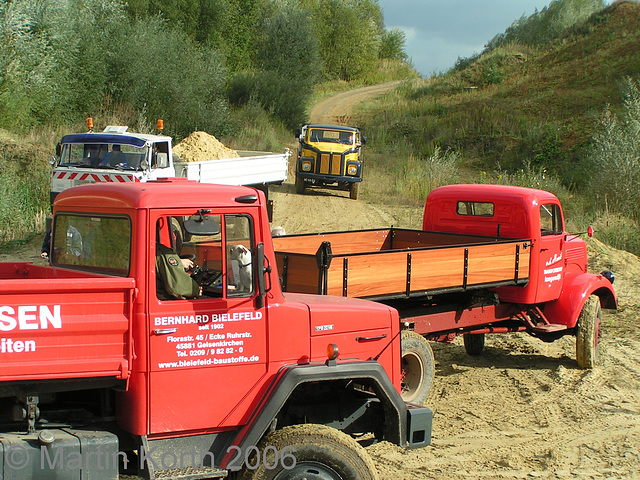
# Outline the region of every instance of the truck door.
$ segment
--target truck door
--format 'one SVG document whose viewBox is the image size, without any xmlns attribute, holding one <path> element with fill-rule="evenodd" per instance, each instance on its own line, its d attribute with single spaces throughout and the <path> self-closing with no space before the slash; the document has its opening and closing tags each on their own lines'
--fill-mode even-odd
<svg viewBox="0 0 640 480">
<path fill-rule="evenodd" d="M 563 220 L 560 206 L 556 204 L 544 204 L 539 207 L 540 217 L 539 266 L 536 303 L 551 301 L 555 300 L 559 297 L 563 284 L 565 260 L 564 255 L 564 231 Z"/>
<path fill-rule="evenodd" d="M 234 417 L 234 409 L 240 402 L 251 398 L 266 370 L 266 307 L 256 304 L 257 288 L 253 255 L 255 251 L 254 218 L 259 218 L 257 209 L 252 213 L 235 214 L 211 213 L 205 209 L 194 215 L 193 211 L 152 218 L 157 230 L 156 258 L 149 284 L 149 432 L 155 433 L 206 429 L 239 424 L 243 419 Z M 197 270 L 190 277 L 184 272 L 183 259 L 195 263 Z M 216 226 L 213 230 L 204 224 Z"/>
</svg>

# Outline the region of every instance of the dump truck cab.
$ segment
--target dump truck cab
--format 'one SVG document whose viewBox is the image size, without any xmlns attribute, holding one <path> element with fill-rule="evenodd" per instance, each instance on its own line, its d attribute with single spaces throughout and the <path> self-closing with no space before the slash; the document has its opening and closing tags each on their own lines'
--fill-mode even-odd
<svg viewBox="0 0 640 480">
<path fill-rule="evenodd" d="M 298 157 L 296 165 L 296 192 L 302 194 L 308 186 L 329 186 L 348 191 L 351 199 L 357 200 L 359 185 L 363 178 L 363 163 L 361 149 L 366 143 L 366 139 L 358 128 L 344 126 L 330 125 L 308 124 L 296 132 L 296 137 L 299 142 Z"/>
</svg>

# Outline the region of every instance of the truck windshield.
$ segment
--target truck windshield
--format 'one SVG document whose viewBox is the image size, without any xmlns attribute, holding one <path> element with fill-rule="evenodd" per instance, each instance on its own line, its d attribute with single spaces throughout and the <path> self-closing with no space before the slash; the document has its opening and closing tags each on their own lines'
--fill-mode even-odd
<svg viewBox="0 0 640 480">
<path fill-rule="evenodd" d="M 350 131 L 331 130 L 319 129 L 311 129 L 309 136 L 310 142 L 320 142 L 344 144 L 349 145 L 353 144 L 354 138 L 354 133 Z"/>
<path fill-rule="evenodd" d="M 76 214 L 58 214 L 55 218 L 52 237 L 51 256 L 52 265 L 65 267 L 117 276 L 127 276 L 130 268 L 131 236 L 131 223 L 128 217 L 116 217 L 84 216 Z"/>
<path fill-rule="evenodd" d="M 110 168 L 128 170 L 141 170 L 143 165 L 143 161 L 146 157 L 147 147 L 138 147 L 131 145 L 79 143 L 70 143 L 63 146 L 61 157 L 58 166 L 65 167 L 96 168 Z"/>
</svg>

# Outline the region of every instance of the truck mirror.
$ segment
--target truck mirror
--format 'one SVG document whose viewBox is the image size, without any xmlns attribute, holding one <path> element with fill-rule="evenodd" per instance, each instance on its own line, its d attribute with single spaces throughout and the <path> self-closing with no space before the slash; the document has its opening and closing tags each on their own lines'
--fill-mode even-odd
<svg viewBox="0 0 640 480">
<path fill-rule="evenodd" d="M 59 143 L 58 142 L 55 148 L 55 151 L 56 157 L 60 157 L 62 148 L 62 145 Z"/>
<path fill-rule="evenodd" d="M 53 164 L 54 166 L 57 160 L 56 156 L 50 156 L 48 162 L 49 160 L 49 164 L 53 166 Z"/>
<path fill-rule="evenodd" d="M 361 135 L 361 141 L 362 145 L 366 145 L 367 140 L 365 135 Z"/>
<path fill-rule="evenodd" d="M 267 290 L 266 281 L 266 274 L 270 274 L 272 268 L 268 265 L 266 268 L 264 265 L 265 261 L 264 246 L 262 242 L 257 245 L 256 250 L 256 264 L 257 266 L 259 298 L 265 298 Z"/>
<path fill-rule="evenodd" d="M 203 218 L 201 219 L 189 219 L 184 222 L 184 228 L 186 232 L 192 235 L 216 235 L 220 233 L 220 228 L 218 224 L 211 219 Z"/>
<path fill-rule="evenodd" d="M 156 156 L 156 167 L 159 168 L 165 168 L 169 167 L 168 154 L 166 153 L 157 153 Z"/>
</svg>

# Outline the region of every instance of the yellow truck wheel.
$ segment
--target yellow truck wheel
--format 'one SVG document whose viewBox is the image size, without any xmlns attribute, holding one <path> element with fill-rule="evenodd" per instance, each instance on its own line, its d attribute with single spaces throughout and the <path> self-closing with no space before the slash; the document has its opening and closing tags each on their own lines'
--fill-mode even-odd
<svg viewBox="0 0 640 480">
<path fill-rule="evenodd" d="M 359 183 L 351 183 L 350 188 L 350 199 L 355 200 L 357 200 L 359 188 Z"/>
</svg>

